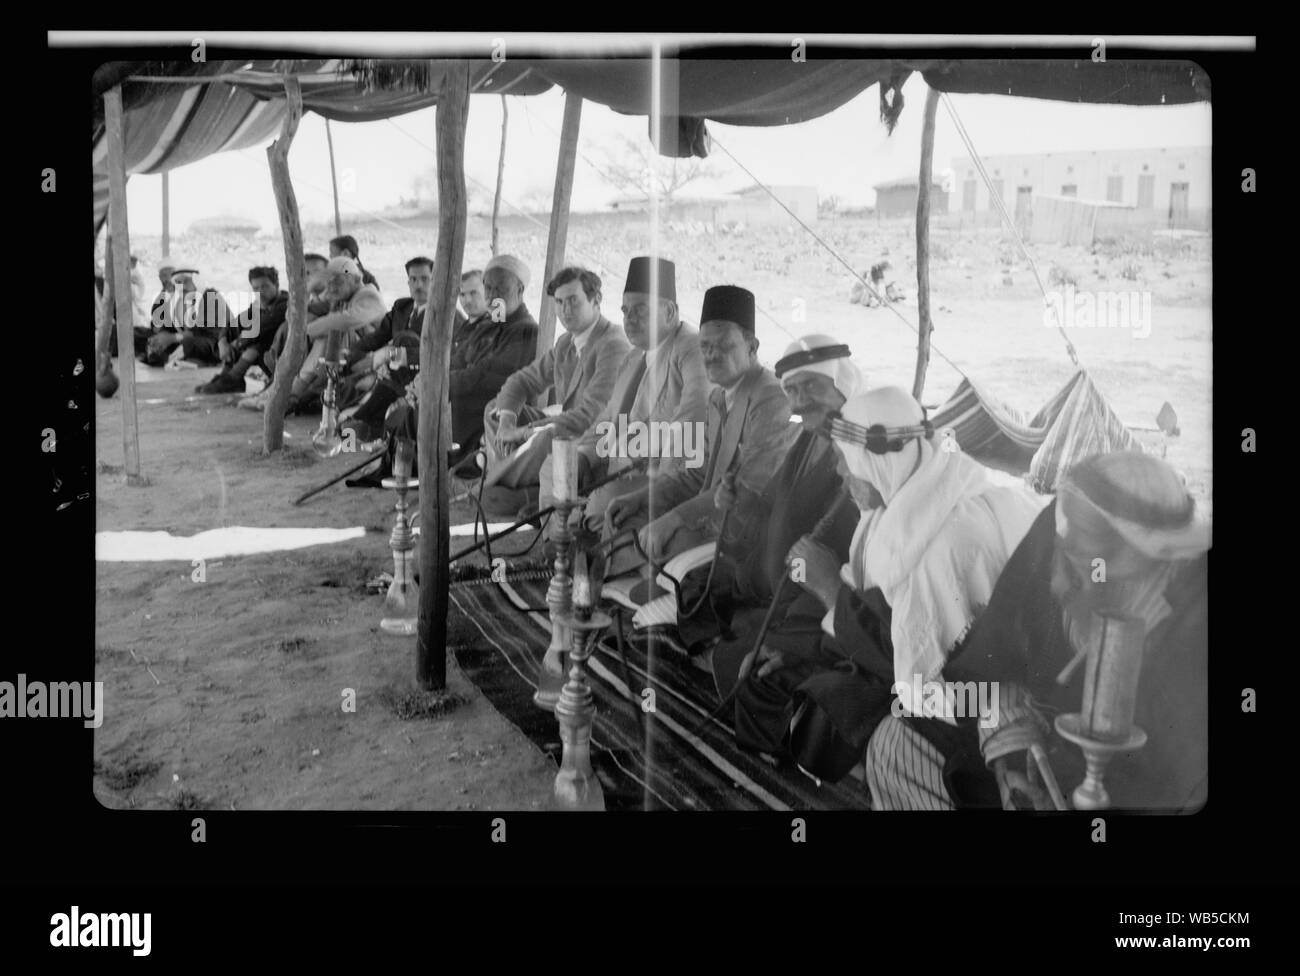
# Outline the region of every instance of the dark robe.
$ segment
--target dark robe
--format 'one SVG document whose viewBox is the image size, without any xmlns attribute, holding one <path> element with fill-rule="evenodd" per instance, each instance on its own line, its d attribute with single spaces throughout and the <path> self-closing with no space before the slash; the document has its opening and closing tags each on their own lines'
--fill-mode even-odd
<svg viewBox="0 0 1300 976">
<path fill-rule="evenodd" d="M 454 335 L 450 366 L 449 389 L 452 411 L 452 439 L 462 447 L 451 456 L 451 463 L 456 463 L 472 450 L 482 435 L 484 409 L 512 373 L 529 364 L 535 357 L 538 325 L 523 303 L 503 321 L 495 322 L 488 316 L 480 317 L 474 330 L 457 342 Z M 419 413 L 408 404 L 399 404 L 383 423 L 385 431 L 415 438 Z"/>
<path fill-rule="evenodd" d="M 734 634 L 749 622 L 736 619 L 757 608 L 760 622 L 786 571 L 784 563 L 791 545 L 808 533 L 844 559 L 859 515 L 836 470 L 834 448 L 827 439 L 802 430 L 779 468 L 760 494 L 739 489 L 734 510 L 729 514 L 712 571 L 710 595 L 693 615 L 679 617 L 678 629 L 686 646 L 699 645 L 720 634 Z M 682 599 L 687 610 L 699 603 L 710 574 L 709 566 L 688 573 L 682 583 Z M 799 599 L 804 590 L 794 583 L 786 586 L 773 621 L 786 619 L 793 604 L 808 612 L 808 603 Z M 818 608 L 812 624 L 814 631 L 823 612 Z M 740 656 L 752 648 L 745 646 Z"/>
<path fill-rule="evenodd" d="M 280 327 L 286 323 L 289 298 L 288 291 L 281 290 L 269 306 L 260 305 L 260 301 L 250 307 L 241 314 L 236 324 L 240 331 L 240 337 L 234 345 L 234 354 L 232 358 L 236 358 L 246 350 L 252 348 L 258 350 L 260 360 L 271 346 Z M 258 330 L 256 335 L 248 335 L 255 314 L 257 316 Z"/>
<path fill-rule="evenodd" d="M 1148 734 L 1147 745 L 1135 752 L 1113 757 L 1103 778 L 1114 808 L 1190 811 L 1202 805 L 1207 797 L 1208 649 L 1207 587 L 1208 557 L 1204 555 L 1183 565 L 1163 593 L 1172 610 L 1147 636 L 1139 676 L 1134 723 Z M 1003 570 L 987 607 L 945 669 L 945 680 L 1014 683 L 1028 690 L 1049 725 L 1057 714 L 1080 711 L 1086 670 L 1078 666 L 1067 686 L 1058 685 L 1055 679 L 1076 654 L 1065 632 L 1061 609 L 1050 589 L 1056 538 L 1054 501 L 1041 513 Z M 1067 796 L 1084 778 L 1085 766 L 1081 750 L 1053 732 L 1049 738 L 1048 755 L 1059 784 Z M 923 734 L 939 720 L 909 720 Z M 977 734 L 967 722 L 967 745 Z"/>
</svg>

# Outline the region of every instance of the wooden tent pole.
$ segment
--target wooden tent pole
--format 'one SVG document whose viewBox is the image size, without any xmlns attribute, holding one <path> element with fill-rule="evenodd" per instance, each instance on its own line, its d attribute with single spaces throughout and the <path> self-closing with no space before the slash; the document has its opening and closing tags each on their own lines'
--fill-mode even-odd
<svg viewBox="0 0 1300 976">
<path fill-rule="evenodd" d="M 339 202 L 338 185 L 335 167 L 335 158 L 330 123 L 326 118 L 325 127 L 331 172 L 331 182 L 333 194 L 334 217 L 336 236 L 342 236 L 342 229 Z"/>
<path fill-rule="evenodd" d="M 553 304 L 545 298 L 545 286 L 564 264 L 571 196 L 576 160 L 576 155 L 583 98 L 572 92 L 566 92 L 565 103 L 544 274 L 542 280 L 537 348 L 539 354 L 551 348 L 555 337 L 555 310 Z"/>
<path fill-rule="evenodd" d="M 123 435 L 126 480 L 129 485 L 140 485 L 148 483 L 141 477 L 137 405 L 135 398 L 135 375 L 133 313 L 133 295 L 130 282 L 128 216 L 127 209 L 122 97 L 120 86 L 114 86 L 104 94 L 109 192 L 109 220 L 113 249 L 106 253 L 106 278 L 111 275 L 113 281 L 119 360 L 123 365 L 120 374 L 123 415 Z"/>
<path fill-rule="evenodd" d="M 419 506 L 423 534 L 420 549 L 420 589 L 416 649 L 416 682 L 425 691 L 443 691 L 446 686 L 446 625 L 449 602 L 449 477 L 446 460 L 451 447 L 449 384 L 451 337 L 465 248 L 467 207 L 464 167 L 464 142 L 469 100 L 471 63 L 465 62 L 448 71 L 436 111 L 438 230 L 431 296 L 425 312 L 425 323 L 421 333 L 417 450 L 421 483 Z"/>
<path fill-rule="evenodd" d="M 912 392 L 915 399 L 920 402 L 923 393 L 930 356 L 930 340 L 933 329 L 930 307 L 929 245 L 930 201 L 935 123 L 940 92 L 929 88 L 925 104 L 918 191 L 916 226 L 917 248 L 918 310 L 918 342 L 916 368 Z"/>
<path fill-rule="evenodd" d="M 162 212 L 162 228 L 161 257 L 165 259 L 170 256 L 170 241 L 169 172 L 165 171 L 161 174 Z"/>
<path fill-rule="evenodd" d="M 288 153 L 301 119 L 302 111 L 301 87 L 297 77 L 286 70 L 284 75 L 287 109 L 279 138 L 266 149 L 281 228 L 290 301 L 286 321 L 288 335 L 276 365 L 269 401 L 264 409 L 263 452 L 268 455 L 283 448 L 284 416 L 293 381 L 307 352 L 306 333 L 306 287 L 303 242 L 298 207 L 289 172 Z"/>
<path fill-rule="evenodd" d="M 508 107 L 506 97 L 503 93 L 501 97 L 502 117 L 501 139 L 495 192 L 493 205 L 491 225 L 491 253 L 494 258 L 498 253 L 498 217 L 503 185 L 504 166 L 507 142 Z"/>
<path fill-rule="evenodd" d="M 110 371 L 112 367 L 110 355 L 111 343 L 111 334 L 115 321 L 114 307 L 115 309 L 112 266 L 112 235 L 110 230 L 105 236 L 104 261 L 104 290 L 100 302 L 98 325 L 96 340 L 96 374 Z"/>
</svg>

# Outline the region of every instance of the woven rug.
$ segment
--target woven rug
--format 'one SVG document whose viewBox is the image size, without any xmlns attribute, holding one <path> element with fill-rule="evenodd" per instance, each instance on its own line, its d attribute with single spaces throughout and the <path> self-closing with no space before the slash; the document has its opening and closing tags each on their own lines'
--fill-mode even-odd
<svg viewBox="0 0 1300 976">
<path fill-rule="evenodd" d="M 694 666 L 669 633 L 654 629 L 632 636 L 629 626 L 624 663 L 612 632 L 601 639 L 588 663 L 588 676 L 597 712 L 593 734 L 592 760 L 609 810 L 786 810 L 869 809 L 869 796 L 864 785 L 850 777 L 839 784 L 819 783 L 793 765 L 777 766 L 736 746 L 728 713 L 696 731 L 719 701 L 710 676 Z M 465 579 L 452 585 L 447 639 L 462 670 L 507 719 L 559 762 L 561 750 L 556 716 L 532 703 L 540 662 L 549 643 L 549 619 L 544 606 L 549 573 L 534 570 L 510 574 L 505 584 L 485 579 Z M 646 688 L 653 692 L 654 711 L 646 711 Z"/>
</svg>

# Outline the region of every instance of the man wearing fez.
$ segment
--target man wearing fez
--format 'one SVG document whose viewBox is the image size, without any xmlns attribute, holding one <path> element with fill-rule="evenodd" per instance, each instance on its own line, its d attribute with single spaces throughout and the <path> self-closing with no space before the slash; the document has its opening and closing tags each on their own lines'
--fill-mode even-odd
<svg viewBox="0 0 1300 976">
<path fill-rule="evenodd" d="M 845 562 L 860 513 L 842 479 L 836 449 L 821 429 L 824 418 L 865 387 L 865 379 L 850 358 L 850 348 L 827 335 L 811 334 L 791 344 L 774 368 L 792 408 L 802 423 L 797 438 L 775 474 L 761 493 L 719 486 L 718 507 L 732 511 L 724 538 L 720 539 L 712 574 L 707 566 L 690 572 L 682 582 L 683 603 L 698 608 L 691 616 L 678 616 L 678 630 L 686 646 L 705 651 L 711 638 L 722 636 L 710 660 L 721 695 L 730 692 L 770 605 L 780 589 L 781 599 L 769 622 L 769 633 L 818 635 L 825 607 L 796 582 L 802 574 L 787 562 L 794 556 L 796 543 L 821 547 L 838 565 Z M 702 599 L 705 585 L 709 585 L 709 598 Z"/>
<path fill-rule="evenodd" d="M 722 515 L 716 506 L 717 489 L 727 481 L 750 492 L 760 494 L 794 442 L 796 431 L 790 423 L 790 404 L 775 376 L 758 362 L 754 295 L 744 288 L 724 284 L 707 290 L 701 314 L 700 345 L 707 377 L 714 387 L 709 396 L 703 466 L 682 468 L 650 479 L 644 487 L 617 496 L 606 507 L 605 534 L 608 540 L 639 526 L 638 540 L 645 554 L 661 564 L 680 552 L 716 538 Z M 643 566 L 643 561 L 629 541 L 613 547 L 608 571 L 611 577 Z"/>
<path fill-rule="evenodd" d="M 947 682 L 997 682 L 997 723 L 959 720 L 955 725 L 940 718 L 885 717 L 867 744 L 866 771 L 875 809 L 948 809 L 978 806 L 1053 808 L 1029 749 L 1043 747 L 1060 788 L 1066 795 L 1085 778 L 1083 752 L 1053 732 L 1052 716 L 1081 712 L 1087 670 L 1098 669 L 1096 680 L 1109 685 L 1106 667 L 1097 667 L 1106 628 L 1124 620 L 1127 637 L 1118 645 L 1107 639 L 1108 655 L 1137 655 L 1136 700 L 1131 723 L 1149 735 L 1144 747 L 1112 758 L 1103 780 L 1114 808 L 1193 812 L 1206 801 L 1208 766 L 1207 578 L 1210 531 L 1178 474 L 1165 461 L 1139 452 L 1119 452 L 1085 459 L 1062 476 L 1055 499 L 1039 515 L 1001 572 L 986 609 L 942 671 Z"/>
<path fill-rule="evenodd" d="M 577 438 L 584 434 L 607 405 L 618 369 L 631 348 L 624 334 L 600 312 L 601 280 L 594 272 L 572 265 L 562 269 L 547 285 L 547 294 L 554 300 L 565 335 L 531 364 L 513 374 L 484 412 L 485 442 L 487 449 L 484 501 L 485 512 L 499 516 L 513 516 L 528 504 L 537 504 L 541 468 L 550 451 L 551 439 L 558 434 Z M 549 392 L 549 406 L 538 410 L 529 401 Z"/>
<path fill-rule="evenodd" d="M 690 429 L 691 444 L 702 443 L 709 385 L 700 350 L 698 331 L 680 319 L 676 299 L 674 263 L 666 259 L 657 259 L 657 293 L 652 291 L 650 257 L 634 257 L 629 264 L 622 300 L 624 332 L 632 347 L 622 362 L 605 410 L 579 441 L 579 475 L 582 484 L 631 467 L 635 461 L 617 440 L 620 431 L 650 429 L 650 424 L 666 424 L 683 431 Z M 585 509 L 589 529 L 600 532 L 606 506 L 611 498 L 646 484 L 649 476 L 671 473 L 688 461 L 683 451 L 671 452 L 671 442 L 651 453 L 646 473 L 630 474 L 591 493 Z M 551 462 L 549 456 L 542 466 L 540 508 L 550 506 Z M 641 446 L 649 448 L 649 438 L 642 438 Z"/>
</svg>

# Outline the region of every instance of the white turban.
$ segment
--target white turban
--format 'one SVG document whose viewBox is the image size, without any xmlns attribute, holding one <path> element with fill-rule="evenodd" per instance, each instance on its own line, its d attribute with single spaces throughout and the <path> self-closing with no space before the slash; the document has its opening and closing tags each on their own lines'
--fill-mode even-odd
<svg viewBox="0 0 1300 976">
<path fill-rule="evenodd" d="M 530 279 L 530 273 L 527 265 L 521 260 L 513 255 L 503 254 L 491 258 L 485 268 L 485 273 L 495 268 L 500 268 L 511 273 L 520 281 L 522 288 L 527 289 Z"/>
<path fill-rule="evenodd" d="M 844 345 L 833 337 L 822 334 L 811 334 L 798 339 L 787 347 L 777 365 L 780 379 L 803 373 L 817 373 L 829 377 L 839 392 L 847 399 L 852 399 L 865 384 L 865 378 L 847 354 L 814 362 L 796 364 L 787 369 L 781 370 L 781 362 L 789 357 L 815 350 L 830 349 Z"/>
</svg>

